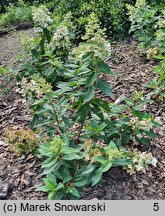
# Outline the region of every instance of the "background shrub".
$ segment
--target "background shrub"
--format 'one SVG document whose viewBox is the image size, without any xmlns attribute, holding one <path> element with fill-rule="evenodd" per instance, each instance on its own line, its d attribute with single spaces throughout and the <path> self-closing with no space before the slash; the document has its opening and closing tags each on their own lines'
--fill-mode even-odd
<svg viewBox="0 0 165 216">
<path fill-rule="evenodd" d="M 32 12 L 31 7 L 27 5 L 21 0 L 20 0 L 18 5 L 11 4 L 7 7 L 6 8 L 6 13 L 0 15 L 0 28 L 6 27 L 12 25 L 16 25 L 26 21 L 27 22 L 32 20 Z"/>
</svg>

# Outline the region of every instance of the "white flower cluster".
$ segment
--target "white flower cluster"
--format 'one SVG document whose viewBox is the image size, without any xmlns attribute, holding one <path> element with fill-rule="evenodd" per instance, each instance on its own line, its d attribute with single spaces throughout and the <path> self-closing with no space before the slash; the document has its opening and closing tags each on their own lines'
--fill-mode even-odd
<svg viewBox="0 0 165 216">
<path fill-rule="evenodd" d="M 51 85 L 46 82 L 46 80 L 37 74 L 33 74 L 31 78 L 32 78 L 31 81 L 28 81 L 27 78 L 23 78 L 21 82 L 21 86 L 22 90 L 20 92 L 23 96 L 27 96 L 26 95 L 30 97 L 35 93 L 38 98 L 45 94 L 46 93 L 50 93 L 52 89 Z"/>
<path fill-rule="evenodd" d="M 69 48 L 71 45 L 70 41 L 69 32 L 67 26 L 63 25 L 59 26 L 53 36 L 53 43 L 58 49 L 61 48 Z"/>
<path fill-rule="evenodd" d="M 32 12 L 34 24 L 39 27 L 46 28 L 47 28 L 49 24 L 53 22 L 53 21 L 50 16 L 50 12 L 48 10 L 45 6 L 41 5 L 40 7 L 32 7 Z"/>
<path fill-rule="evenodd" d="M 95 14 L 92 13 L 89 18 L 88 20 L 88 24 L 86 26 L 86 32 L 84 36 L 81 38 L 85 41 L 82 43 L 80 43 L 80 45 L 74 49 L 73 48 L 73 53 L 76 57 L 80 58 L 86 53 L 92 51 L 94 51 L 94 56 L 103 59 L 108 58 L 111 52 L 111 48 L 110 43 L 106 40 L 105 33 L 105 29 L 102 29 L 101 30 L 99 21 Z"/>
<path fill-rule="evenodd" d="M 146 7 L 147 3 L 146 4 L 146 0 L 137 0 L 135 6 L 129 5 L 131 4 L 126 4 L 126 8 L 127 6 L 130 21 L 134 23 L 134 21 L 135 23 L 137 18 L 139 19 L 140 17 L 138 15 L 141 10 Z"/>
<path fill-rule="evenodd" d="M 21 44 L 27 52 L 28 51 L 29 51 L 35 48 L 36 44 L 35 43 L 35 38 L 33 37 L 31 37 L 27 35 L 22 35 L 21 38 Z"/>
<path fill-rule="evenodd" d="M 137 0 L 135 6 L 141 8 L 145 7 L 146 5 L 146 0 Z"/>
<path fill-rule="evenodd" d="M 140 154 L 138 160 L 135 156 L 135 160 L 134 158 L 133 163 L 137 164 L 135 166 L 136 171 L 144 171 L 146 167 L 146 166 L 151 165 L 153 165 L 155 167 L 157 163 L 157 161 L 155 157 L 154 159 L 151 153 L 149 153 L 144 152 Z"/>
<path fill-rule="evenodd" d="M 145 173 L 149 165 L 154 165 L 152 166 L 156 167 L 157 161 L 157 159 L 153 157 L 151 153 L 142 152 L 142 153 L 135 149 L 133 153 L 133 155 L 132 160 L 133 158 L 132 164 L 126 166 L 125 169 L 126 169 L 128 173 L 133 174 L 134 174 L 138 171 L 141 171 Z"/>
</svg>

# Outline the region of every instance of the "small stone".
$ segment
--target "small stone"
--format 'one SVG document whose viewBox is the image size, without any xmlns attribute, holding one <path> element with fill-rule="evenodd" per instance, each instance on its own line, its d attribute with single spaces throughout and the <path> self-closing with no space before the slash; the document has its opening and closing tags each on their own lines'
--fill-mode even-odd
<svg viewBox="0 0 165 216">
<path fill-rule="evenodd" d="M 98 198 L 94 198 L 91 200 L 98 200 Z"/>
<path fill-rule="evenodd" d="M 144 185 L 148 185 L 147 186 L 149 185 L 148 182 L 149 181 L 144 180 L 142 180 L 142 184 Z"/>
<path fill-rule="evenodd" d="M 162 172 L 160 176 L 162 177 L 160 178 L 165 178 L 165 172 Z"/>
<path fill-rule="evenodd" d="M 6 198 L 8 194 L 9 186 L 9 184 L 8 183 L 4 183 L 0 182 L 0 198 Z"/>
<path fill-rule="evenodd" d="M 88 187 L 84 189 L 84 192 L 88 192 L 87 193 L 92 191 L 92 188 L 90 187 Z"/>
</svg>

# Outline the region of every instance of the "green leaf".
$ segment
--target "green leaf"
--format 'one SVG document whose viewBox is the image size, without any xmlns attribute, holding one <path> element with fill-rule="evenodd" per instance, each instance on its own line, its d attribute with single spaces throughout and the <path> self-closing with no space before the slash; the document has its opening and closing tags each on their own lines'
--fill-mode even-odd
<svg viewBox="0 0 165 216">
<path fill-rule="evenodd" d="M 35 191 L 47 192 L 51 190 L 50 189 L 48 186 L 40 186 L 42 187 L 38 187 Z"/>
<path fill-rule="evenodd" d="M 65 64 L 65 67 L 75 69 L 79 68 L 78 67 L 78 65 L 74 64 Z"/>
<path fill-rule="evenodd" d="M 91 87 L 90 86 L 86 92 L 85 91 L 84 98 L 84 103 L 82 104 L 84 104 L 89 101 L 94 97 L 95 93 L 95 88 L 96 87 L 92 86 Z"/>
<path fill-rule="evenodd" d="M 86 185 L 88 181 L 87 177 L 86 179 L 82 179 L 78 181 L 75 181 L 74 184 L 76 187 L 82 187 Z"/>
<path fill-rule="evenodd" d="M 49 28 L 43 28 L 43 31 L 48 41 L 49 44 L 51 39 L 51 34 L 48 29 Z"/>
<path fill-rule="evenodd" d="M 111 70 L 107 64 L 103 61 L 100 61 L 98 64 L 99 68 L 103 73 L 108 74 L 114 76 L 118 75 L 117 74 Z"/>
<path fill-rule="evenodd" d="M 165 91 L 161 91 L 160 94 L 162 97 L 165 97 Z"/>
<path fill-rule="evenodd" d="M 99 131 L 101 131 L 108 125 L 104 122 L 103 122 L 99 125 L 98 126 L 96 130 Z"/>
<path fill-rule="evenodd" d="M 90 86 L 93 85 L 97 78 L 97 74 L 95 73 L 91 73 L 87 78 L 85 84 L 86 86 Z"/>
<path fill-rule="evenodd" d="M 79 198 L 80 196 L 80 195 L 77 189 L 75 188 L 71 188 L 71 190 L 70 188 L 68 192 L 74 196 L 75 197 Z"/>
<path fill-rule="evenodd" d="M 124 100 L 126 103 L 127 104 L 131 106 L 134 106 L 134 101 L 133 100 L 129 98 L 125 98 Z"/>
<path fill-rule="evenodd" d="M 32 129 L 36 127 L 36 126 L 39 122 L 39 118 L 38 115 L 34 115 L 30 123 L 30 126 Z"/>
<path fill-rule="evenodd" d="M 94 52 L 89 52 L 85 54 L 82 56 L 82 62 L 84 63 L 89 61 L 93 58 Z"/>
<path fill-rule="evenodd" d="M 38 54 L 37 50 L 33 49 L 31 51 L 32 55 L 36 58 L 38 58 L 39 54 Z"/>
<path fill-rule="evenodd" d="M 54 191 L 50 191 L 52 192 L 49 192 L 48 196 L 48 200 L 54 200 L 54 199 L 56 192 Z"/>
<path fill-rule="evenodd" d="M 64 123 L 67 128 L 70 128 L 71 124 L 71 123 L 69 118 L 65 116 L 61 116 L 62 119 Z"/>
<path fill-rule="evenodd" d="M 95 160 L 100 163 L 103 164 L 107 162 L 107 159 L 104 157 L 96 157 L 96 159 Z"/>
<path fill-rule="evenodd" d="M 52 200 L 60 200 L 64 197 L 65 193 L 64 190 L 59 191 L 53 192 L 52 192 L 51 196 L 50 194 L 48 198 Z"/>
<path fill-rule="evenodd" d="M 42 167 L 45 168 L 53 166 L 57 161 L 57 156 L 55 155 L 53 156 L 50 158 L 49 158 L 43 162 Z"/>
<path fill-rule="evenodd" d="M 162 125 L 156 121 L 154 120 L 152 120 L 152 124 L 153 123 L 155 127 L 160 128 L 162 127 Z"/>
<path fill-rule="evenodd" d="M 143 118 L 150 118 L 150 114 L 145 112 L 140 112 L 136 110 L 132 110 L 132 113 L 140 119 L 138 120 L 143 120 Z"/>
<path fill-rule="evenodd" d="M 110 96 L 112 95 L 112 90 L 110 86 L 106 81 L 99 79 L 97 82 L 96 86 L 100 89 L 100 91 L 104 93 L 105 95 Z"/>
<path fill-rule="evenodd" d="M 43 172 L 45 174 L 50 174 L 50 173 L 55 171 L 59 169 L 61 165 L 61 161 L 58 161 L 58 162 L 54 164 L 54 165 L 50 167 L 46 167 Z"/>
<path fill-rule="evenodd" d="M 157 138 L 159 136 L 155 133 L 153 133 L 155 132 L 151 130 L 149 131 L 145 131 L 145 134 L 150 137 L 153 138 Z"/>
<path fill-rule="evenodd" d="M 131 132 L 128 131 L 124 132 L 121 136 L 121 140 L 122 144 L 127 144 L 129 142 L 131 134 Z"/>
<path fill-rule="evenodd" d="M 150 144 L 149 139 L 143 137 L 139 139 L 139 138 L 136 137 L 136 138 L 138 141 L 139 142 L 144 145 L 148 146 Z"/>
<path fill-rule="evenodd" d="M 92 186 L 96 185 L 101 179 L 102 178 L 102 174 L 103 174 L 99 168 L 95 173 L 95 174 L 92 179 Z"/>
<path fill-rule="evenodd" d="M 130 165 L 132 162 L 132 160 L 120 159 L 121 158 L 117 159 L 114 161 L 113 162 L 113 166 L 123 166 Z"/>
<path fill-rule="evenodd" d="M 56 191 L 64 188 L 64 184 L 60 183 L 59 183 L 56 188 Z"/>
<path fill-rule="evenodd" d="M 63 160 L 69 160 L 67 161 L 73 160 L 77 160 L 82 159 L 83 156 L 81 156 L 77 154 L 67 154 L 63 156 Z"/>
<path fill-rule="evenodd" d="M 47 178 L 44 180 L 44 182 L 49 189 L 50 190 L 56 191 L 55 190 L 57 186 L 55 180 L 54 182 L 50 180 Z"/>
<path fill-rule="evenodd" d="M 84 172 L 83 170 L 82 175 L 85 175 L 91 173 L 96 167 L 92 164 L 90 164 L 86 166 Z"/>
<path fill-rule="evenodd" d="M 112 166 L 112 161 L 108 161 L 100 167 L 100 170 L 103 172 L 107 172 Z"/>
<path fill-rule="evenodd" d="M 64 154 L 72 154 L 79 153 L 81 151 L 82 147 L 78 148 L 66 147 L 65 147 L 63 151 Z"/>
<path fill-rule="evenodd" d="M 50 124 L 54 123 L 54 120 L 48 119 L 49 120 L 45 120 L 39 123 L 32 127 L 36 129 L 39 128 L 40 128 L 46 125 L 46 126 Z"/>
</svg>

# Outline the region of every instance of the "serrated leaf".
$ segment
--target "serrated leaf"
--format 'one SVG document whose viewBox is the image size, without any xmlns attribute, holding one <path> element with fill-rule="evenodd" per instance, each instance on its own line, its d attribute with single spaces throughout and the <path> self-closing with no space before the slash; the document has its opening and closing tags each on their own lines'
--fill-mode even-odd
<svg viewBox="0 0 165 216">
<path fill-rule="evenodd" d="M 99 89 L 99 90 L 105 94 L 105 95 L 110 96 L 112 95 L 112 90 L 110 86 L 106 81 L 100 79 L 97 81 L 97 85 L 96 85 Z"/>
<path fill-rule="evenodd" d="M 90 86 L 93 85 L 97 78 L 97 74 L 95 73 L 91 73 L 87 78 L 85 84 L 86 86 Z"/>
<path fill-rule="evenodd" d="M 111 70 L 107 64 L 103 61 L 100 61 L 98 64 L 99 68 L 103 73 L 108 74 L 114 76 L 118 75 L 117 74 Z"/>
<path fill-rule="evenodd" d="M 84 98 L 84 104 L 89 101 L 94 97 L 95 93 L 95 88 L 96 87 L 92 86 L 91 87 L 90 86 L 86 92 L 85 91 Z"/>
<path fill-rule="evenodd" d="M 134 101 L 129 98 L 125 98 L 124 100 L 126 103 L 127 104 L 131 106 L 135 105 L 134 104 Z"/>
</svg>

